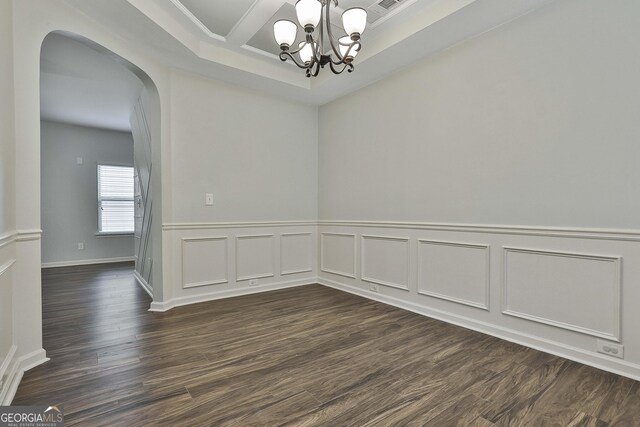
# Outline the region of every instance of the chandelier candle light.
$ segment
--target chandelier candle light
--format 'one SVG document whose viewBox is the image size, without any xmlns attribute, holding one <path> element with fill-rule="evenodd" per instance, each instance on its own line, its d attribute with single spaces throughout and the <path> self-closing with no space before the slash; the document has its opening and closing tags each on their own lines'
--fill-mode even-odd
<svg viewBox="0 0 640 427">
<path fill-rule="evenodd" d="M 289 20 L 278 20 L 274 25 L 274 36 L 281 49 L 279 57 L 283 61 L 290 59 L 300 68 L 305 69 L 307 77 L 317 76 L 321 68 L 328 64 L 334 74 L 340 74 L 346 69 L 350 73 L 354 70 L 353 61 L 361 48 L 360 37 L 366 26 L 367 20 L 367 12 L 361 8 L 350 8 L 342 14 L 343 27 L 347 35 L 335 40 L 332 33 L 330 18 L 330 7 L 332 2 L 336 8 L 339 0 L 298 0 L 295 6 L 298 20 L 305 33 L 305 40 L 298 45 L 298 49 L 291 51 L 291 45 L 295 43 L 298 29 L 297 24 Z M 325 53 L 323 46 L 325 37 L 325 28 L 332 52 Z M 319 34 L 315 40 L 313 35 L 317 26 Z M 323 8 L 325 13 L 324 21 L 322 18 Z M 297 54 L 300 60 L 295 59 Z"/>
</svg>

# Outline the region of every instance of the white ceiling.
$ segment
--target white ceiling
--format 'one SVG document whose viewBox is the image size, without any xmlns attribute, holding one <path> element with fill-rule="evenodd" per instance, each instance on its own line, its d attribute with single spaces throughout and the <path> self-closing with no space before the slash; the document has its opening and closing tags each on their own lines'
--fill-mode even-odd
<svg viewBox="0 0 640 427">
<path fill-rule="evenodd" d="M 278 49 L 272 35 L 272 23 L 279 18 L 294 18 L 293 0 L 65 0 L 89 16 L 107 26 L 131 43 L 144 44 L 146 52 L 159 62 L 173 68 L 183 69 L 210 77 L 246 86 L 310 104 L 321 105 L 380 79 L 416 61 L 527 13 L 553 0 L 404 0 L 387 15 L 368 27 L 362 36 L 363 48 L 355 62 L 354 73 L 335 76 L 326 68 L 317 78 L 304 78 L 304 72 L 288 62 L 284 63 L 277 57 Z M 370 6 L 375 0 L 338 0 L 341 7 Z M 341 27 L 339 8 L 332 16 L 332 24 Z"/>
<path fill-rule="evenodd" d="M 103 53 L 97 51 L 83 43 L 59 34 L 51 34 L 44 40 L 41 57 L 41 119 L 46 120 L 100 128 L 124 131 L 130 130 L 129 118 L 131 110 L 142 89 L 142 83 L 132 72 Z"/>
<path fill-rule="evenodd" d="M 179 7 L 181 3 L 198 20 L 210 31 L 223 37 L 227 35 L 253 4 L 255 0 L 210 1 L 212 0 L 182 0 L 175 4 Z"/>
</svg>

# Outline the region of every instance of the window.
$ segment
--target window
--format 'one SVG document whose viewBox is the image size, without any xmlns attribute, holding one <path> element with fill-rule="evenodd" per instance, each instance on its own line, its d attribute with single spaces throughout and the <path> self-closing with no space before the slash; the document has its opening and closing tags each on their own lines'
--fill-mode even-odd
<svg viewBox="0 0 640 427">
<path fill-rule="evenodd" d="M 98 190 L 98 232 L 107 234 L 130 233 L 134 233 L 134 172 L 133 167 L 102 165 L 99 164 L 97 168 Z"/>
</svg>

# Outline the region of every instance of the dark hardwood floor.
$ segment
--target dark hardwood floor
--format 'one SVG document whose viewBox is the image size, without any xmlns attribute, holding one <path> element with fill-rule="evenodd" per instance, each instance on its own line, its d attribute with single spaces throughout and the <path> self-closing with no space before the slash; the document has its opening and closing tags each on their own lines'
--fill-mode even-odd
<svg viewBox="0 0 640 427">
<path fill-rule="evenodd" d="M 227 425 L 240 426 L 300 425 L 351 426 L 427 425 L 432 426 L 550 425 L 565 426 L 640 426 L 640 383 L 619 376 L 352 295 L 316 285 L 181 307 L 162 314 L 147 312 L 150 299 L 134 281 L 130 263 L 43 270 L 44 347 L 52 361 L 26 372 L 13 404 L 64 404 L 67 425 L 112 426 L 162 425 L 191 426 Z"/>
</svg>

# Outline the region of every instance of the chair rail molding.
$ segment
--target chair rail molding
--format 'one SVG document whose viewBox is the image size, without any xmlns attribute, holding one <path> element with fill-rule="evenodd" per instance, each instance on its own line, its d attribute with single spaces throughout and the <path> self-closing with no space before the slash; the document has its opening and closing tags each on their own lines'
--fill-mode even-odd
<svg viewBox="0 0 640 427">
<path fill-rule="evenodd" d="M 556 237 L 566 237 L 586 239 L 632 241 L 640 241 L 640 229 L 575 228 L 563 227 L 553 227 L 506 225 L 474 224 L 452 223 L 410 222 L 374 221 L 331 220 L 321 220 L 316 223 L 320 226 L 336 226 L 382 228 L 411 229 L 422 230 L 449 231 L 482 233 L 539 236 Z"/>
<path fill-rule="evenodd" d="M 317 221 L 257 221 L 255 222 L 221 222 L 193 223 L 166 223 L 162 225 L 162 230 L 191 230 L 204 229 L 239 228 L 272 227 L 285 227 L 308 226 L 316 226 L 318 225 Z"/>
<path fill-rule="evenodd" d="M 39 240 L 42 234 L 42 230 L 38 229 L 23 229 L 19 230 L 14 230 L 4 233 L 0 235 L 0 248 L 15 242 L 22 242 L 26 241 Z"/>
</svg>

